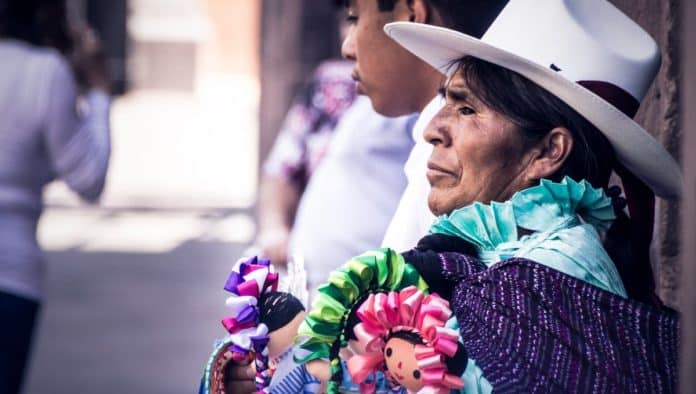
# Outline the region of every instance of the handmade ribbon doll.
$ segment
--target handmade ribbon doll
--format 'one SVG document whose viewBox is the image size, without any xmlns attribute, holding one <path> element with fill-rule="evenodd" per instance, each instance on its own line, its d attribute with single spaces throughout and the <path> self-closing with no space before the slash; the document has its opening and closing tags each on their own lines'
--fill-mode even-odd
<svg viewBox="0 0 696 394">
<path fill-rule="evenodd" d="M 237 265 L 228 278 L 224 288 L 233 294 L 225 301 L 231 312 L 229 317 L 223 319 L 222 323 L 228 333 L 227 337 L 218 343 L 206 366 L 199 391 L 202 394 L 220 394 L 226 392 L 226 372 L 231 361 L 253 360 L 256 371 L 256 385 L 259 393 L 268 393 L 273 372 L 283 360 L 290 358 L 292 343 L 300 324 L 304 317 L 304 309 L 299 300 L 290 294 L 276 291 L 278 284 L 278 275 L 274 270 L 269 260 L 261 260 L 254 257 Z M 319 386 L 319 381 L 308 382 Z"/>
<path fill-rule="evenodd" d="M 374 392 L 374 385 L 365 383 L 370 376 L 381 370 L 385 370 L 392 387 L 402 386 L 410 393 L 422 392 L 433 393 L 447 393 L 452 389 L 461 389 L 464 383 L 459 376 L 463 371 L 467 361 L 466 353 L 463 346 L 458 343 L 458 334 L 456 330 L 445 327 L 446 321 L 453 315 L 448 302 L 436 294 L 426 295 L 414 286 L 410 286 L 400 291 L 371 293 L 356 311 L 360 322 L 353 328 L 359 353 L 348 360 L 348 369 L 353 380 L 361 384 L 361 392 Z"/>
<path fill-rule="evenodd" d="M 340 350 L 347 346 L 349 339 L 357 339 L 358 349 L 368 353 L 349 358 L 348 368 L 354 380 L 361 384 L 360 391 L 374 391 L 374 372 L 387 371 L 396 391 L 401 385 L 411 391 L 438 391 L 461 387 L 461 381 L 448 370 L 443 358 L 454 356 L 457 352 L 456 332 L 445 329 L 444 323 L 451 313 L 447 302 L 436 295 L 428 295 L 427 285 L 413 267 L 405 262 L 402 256 L 389 249 L 377 249 L 365 253 L 352 259 L 342 267 L 331 273 L 327 283 L 318 288 L 318 295 L 300 328 L 298 335 L 299 347 L 310 354 L 296 357 L 296 362 L 303 363 L 314 360 L 328 359 L 331 375 L 327 388 L 328 393 L 337 393 L 343 381 L 343 369 L 339 354 Z M 421 385 L 415 384 L 406 375 L 413 376 L 415 370 L 419 370 Z M 465 359 L 458 364 L 466 365 Z M 444 384 L 436 384 L 438 379 Z"/>
</svg>

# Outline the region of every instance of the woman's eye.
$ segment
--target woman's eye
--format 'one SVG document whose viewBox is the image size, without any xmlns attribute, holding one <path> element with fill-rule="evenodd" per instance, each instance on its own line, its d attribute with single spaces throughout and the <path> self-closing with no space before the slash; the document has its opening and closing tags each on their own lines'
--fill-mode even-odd
<svg viewBox="0 0 696 394">
<path fill-rule="evenodd" d="M 466 106 L 462 106 L 464 107 L 461 107 L 457 110 L 463 115 L 470 115 L 475 114 L 475 112 L 473 108 Z"/>
<path fill-rule="evenodd" d="M 392 355 L 392 350 L 391 348 L 387 348 L 385 353 L 387 357 L 391 357 Z"/>
<path fill-rule="evenodd" d="M 346 22 L 352 25 L 354 25 L 357 23 L 358 17 L 355 15 L 347 15 L 346 18 Z"/>
<path fill-rule="evenodd" d="M 414 370 L 413 373 L 413 377 L 416 379 L 420 379 L 421 375 L 421 372 L 418 370 Z"/>
</svg>

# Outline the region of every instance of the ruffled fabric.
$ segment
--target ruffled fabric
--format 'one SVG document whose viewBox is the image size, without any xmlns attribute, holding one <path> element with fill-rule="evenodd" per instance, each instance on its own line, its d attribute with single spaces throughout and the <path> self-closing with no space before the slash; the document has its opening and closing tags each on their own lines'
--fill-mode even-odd
<svg viewBox="0 0 696 394">
<path fill-rule="evenodd" d="M 383 291 L 397 291 L 413 285 L 420 291 L 427 292 L 427 285 L 413 266 L 406 264 L 402 256 L 387 248 L 370 250 L 350 260 L 341 267 L 330 274 L 328 282 L 318 288 L 318 294 L 298 332 L 297 340 L 301 352 L 296 352 L 294 359 L 298 364 L 317 359 L 330 359 L 332 379 L 327 386 L 327 392 L 337 393 L 340 381 L 341 367 L 337 351 L 348 344 L 344 334 L 345 326 L 350 310 L 368 294 Z"/>
<path fill-rule="evenodd" d="M 506 202 L 493 202 L 489 204 L 474 203 L 437 218 L 429 232 L 461 237 L 477 247 L 480 259 L 488 266 L 513 257 L 527 258 L 621 296 L 626 296 L 625 289 L 614 264 L 604 249 L 599 234 L 609 228 L 615 218 L 611 200 L 602 189 L 595 188 L 585 181 L 578 182 L 566 176 L 560 183 L 542 179 L 539 185 L 517 192 Z M 534 231 L 531 235 L 518 237 L 518 228 Z"/>
<path fill-rule="evenodd" d="M 516 193 L 512 196 L 511 201 L 517 223 L 519 227 L 535 231 L 543 231 L 554 225 L 559 221 L 571 216 L 580 216 L 584 222 L 593 225 L 598 232 L 606 231 L 610 226 L 616 217 L 613 210 L 611 198 L 606 195 L 604 190 L 595 188 L 585 180 L 578 182 L 566 176 L 559 184 L 543 178 L 539 185 Z"/>
</svg>

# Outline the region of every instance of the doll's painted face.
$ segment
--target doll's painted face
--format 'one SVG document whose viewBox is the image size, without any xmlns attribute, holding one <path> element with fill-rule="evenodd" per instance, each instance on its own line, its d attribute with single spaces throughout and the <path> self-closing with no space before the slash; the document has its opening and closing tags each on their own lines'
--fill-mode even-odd
<svg viewBox="0 0 696 394">
<path fill-rule="evenodd" d="M 413 392 L 420 390 L 423 386 L 421 375 L 422 374 L 418 366 L 415 354 L 415 344 L 408 340 L 398 337 L 392 337 L 387 342 L 384 349 L 384 355 L 387 369 L 398 384 Z"/>
</svg>

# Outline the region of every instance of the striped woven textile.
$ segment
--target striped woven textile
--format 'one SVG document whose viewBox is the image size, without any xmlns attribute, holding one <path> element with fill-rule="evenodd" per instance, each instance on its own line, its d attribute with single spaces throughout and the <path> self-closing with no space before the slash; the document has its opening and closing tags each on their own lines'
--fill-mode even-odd
<svg viewBox="0 0 696 394">
<path fill-rule="evenodd" d="M 623 393 L 634 392 L 669 393 L 677 391 L 678 317 L 674 311 L 625 299 L 529 260 L 511 259 L 497 264 L 488 269 L 477 259 L 461 253 L 438 253 L 441 266 L 441 273 L 454 287 L 451 303 L 459 323 L 462 339 L 470 355 L 482 369 L 485 377 L 493 386 L 495 392 L 560 392 Z"/>
</svg>

